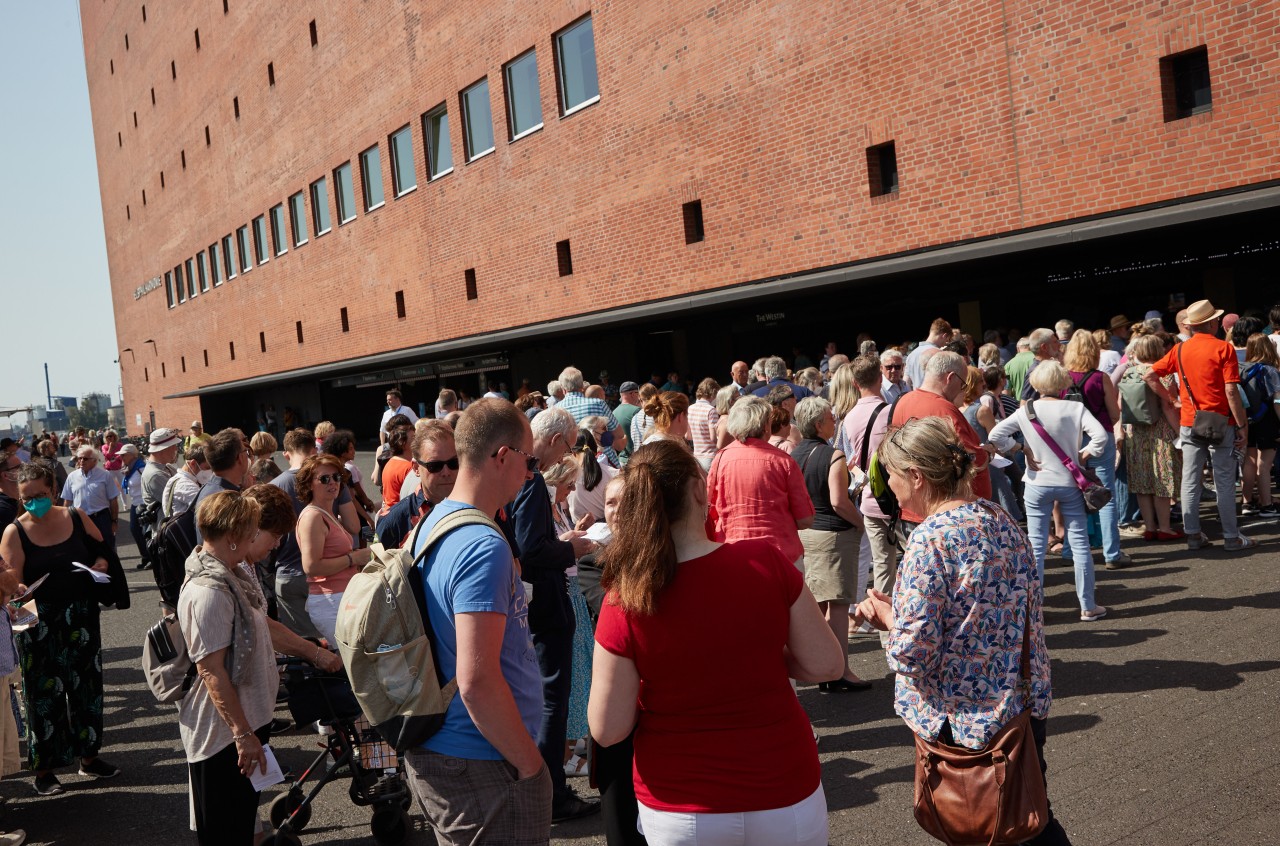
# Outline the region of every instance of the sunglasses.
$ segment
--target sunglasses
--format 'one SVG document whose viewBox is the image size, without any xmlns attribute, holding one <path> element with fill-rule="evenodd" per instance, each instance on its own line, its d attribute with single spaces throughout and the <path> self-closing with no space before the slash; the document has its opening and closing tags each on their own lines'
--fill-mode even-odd
<svg viewBox="0 0 1280 846">
<path fill-rule="evenodd" d="M 413 460 L 417 465 L 425 469 L 428 474 L 439 474 L 445 467 L 456 472 L 459 468 L 459 460 L 456 456 L 447 460 L 422 461 L 416 458 Z"/>
<path fill-rule="evenodd" d="M 900 370 L 904 369 L 904 364 L 887 364 L 883 367 L 888 370 Z"/>
<path fill-rule="evenodd" d="M 341 484 L 343 477 L 341 473 L 328 474 L 320 475 L 316 477 L 321 484 L 329 484 L 335 482 Z"/>
<path fill-rule="evenodd" d="M 530 473 L 537 472 L 539 468 L 540 463 L 538 458 L 527 453 L 513 446 L 508 446 L 507 448 L 525 457 L 526 459 L 526 470 Z M 499 450 L 493 453 L 491 457 L 497 457 Z"/>
</svg>

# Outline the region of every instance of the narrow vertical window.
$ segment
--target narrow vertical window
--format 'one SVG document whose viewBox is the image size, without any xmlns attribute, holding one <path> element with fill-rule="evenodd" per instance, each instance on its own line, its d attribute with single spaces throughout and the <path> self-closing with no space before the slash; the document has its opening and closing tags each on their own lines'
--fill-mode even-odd
<svg viewBox="0 0 1280 846">
<path fill-rule="evenodd" d="M 335 188 L 335 197 L 337 204 L 338 219 L 340 225 L 354 219 L 356 215 L 354 190 L 352 180 L 351 163 L 347 162 L 334 170 Z"/>
<path fill-rule="evenodd" d="M 137 111 L 132 112 L 133 124 L 136 129 L 138 126 Z"/>
<path fill-rule="evenodd" d="M 234 116 L 237 121 L 240 117 L 240 107 L 239 103 L 238 96 L 234 96 L 233 99 L 233 106 Z"/>
<path fill-rule="evenodd" d="M 219 242 L 215 241 L 208 248 L 210 278 L 213 286 L 217 287 L 221 285 L 223 281 L 222 257 Z"/>
<path fill-rule="evenodd" d="M 267 351 L 265 337 L 265 332 L 260 331 L 259 335 L 260 347 L 260 351 L 264 353 Z"/>
<path fill-rule="evenodd" d="M 465 151 L 467 160 L 471 161 L 494 150 L 494 140 L 488 82 L 486 78 L 462 92 L 461 99 L 464 127 Z"/>
<path fill-rule="evenodd" d="M 287 250 L 284 204 L 278 204 L 269 210 L 271 229 L 271 234 L 276 256 L 283 255 Z"/>
<path fill-rule="evenodd" d="M 176 80 L 176 59 L 171 62 L 171 76 L 173 80 Z"/>
<path fill-rule="evenodd" d="M 366 213 L 382 205 L 384 200 L 382 177 L 380 166 L 380 151 L 376 145 L 361 153 L 359 158 L 361 169 L 363 196 Z"/>
<path fill-rule="evenodd" d="M 232 236 L 229 234 L 222 238 L 222 250 L 224 261 L 225 278 L 229 281 L 237 276 L 237 262 L 235 253 L 232 242 Z"/>
<path fill-rule="evenodd" d="M 162 369 L 162 378 L 167 378 L 167 368 L 166 363 L 162 361 L 161 363 Z"/>
<path fill-rule="evenodd" d="M 203 356 L 204 366 L 208 368 L 209 364 L 208 349 L 203 349 Z"/>
<path fill-rule="evenodd" d="M 204 133 L 206 142 L 206 146 L 211 146 L 211 141 L 210 128 L 207 124 L 204 129 Z"/>
<path fill-rule="evenodd" d="M 141 8 L 142 18 L 143 22 L 146 22 L 147 18 L 146 11 L 146 6 L 142 4 Z"/>
<path fill-rule="evenodd" d="M 144 381 L 150 382 L 149 381 L 149 369 L 148 367 L 144 367 Z"/>
<path fill-rule="evenodd" d="M 131 210 L 129 205 L 127 203 L 126 208 L 126 212 L 127 220 L 131 220 Z"/>
<path fill-rule="evenodd" d="M 307 242 L 307 229 L 305 193 L 297 192 L 289 198 L 290 221 L 292 232 L 293 246 L 297 247 Z"/>
<path fill-rule="evenodd" d="M 703 224 L 702 204 L 700 200 L 696 200 L 682 204 L 682 213 L 686 245 L 703 241 L 705 236 Z"/>
<path fill-rule="evenodd" d="M 238 257 L 242 274 L 253 270 L 253 264 L 250 252 L 250 245 L 249 228 L 247 224 L 238 228 L 236 233 Z"/>
<path fill-rule="evenodd" d="M 592 18 L 588 16 L 559 33 L 555 38 L 558 81 L 562 114 L 567 115 L 597 101 L 599 96 Z"/>
<path fill-rule="evenodd" d="M 166 187 L 164 172 L 163 169 L 160 173 L 160 182 L 162 189 Z"/>
<path fill-rule="evenodd" d="M 274 67 L 273 63 L 268 63 L 267 69 L 268 75 L 269 86 L 275 86 L 275 78 Z"/>
<path fill-rule="evenodd" d="M 304 343 L 303 326 L 301 321 L 296 321 L 296 329 L 297 343 L 300 344 Z"/>
<path fill-rule="evenodd" d="M 182 273 L 182 266 L 181 263 L 174 268 L 173 273 L 175 284 L 175 289 L 177 297 L 177 302 L 180 304 L 186 301 L 187 297 L 185 286 Z"/>
<path fill-rule="evenodd" d="M 406 317 L 406 312 L 405 299 L 403 290 L 399 290 L 395 292 L 395 300 L 397 317 L 402 319 Z"/>
<path fill-rule="evenodd" d="M 187 165 L 185 155 L 185 150 L 182 150 L 180 153 L 182 170 L 183 169 L 185 170 Z"/>
<path fill-rule="evenodd" d="M 349 332 L 349 325 L 348 310 L 346 307 L 342 307 L 340 311 L 341 329 L 343 333 Z"/>
<path fill-rule="evenodd" d="M 123 146 L 122 141 L 122 133 L 118 132 L 118 146 L 121 147 Z"/>
<path fill-rule="evenodd" d="M 253 219 L 252 223 L 253 227 L 253 237 L 256 261 L 259 266 L 268 262 L 269 254 L 268 236 L 265 216 L 261 215 Z"/>
<path fill-rule="evenodd" d="M 469 268 L 464 271 L 464 275 L 466 294 L 467 300 L 476 300 L 478 296 L 476 277 L 476 273 L 474 268 Z"/>
<path fill-rule="evenodd" d="M 230 359 L 234 361 L 236 356 L 235 355 L 235 350 L 234 341 L 229 341 L 229 349 Z"/>
<path fill-rule="evenodd" d="M 155 90 L 153 86 L 150 90 L 150 96 L 152 105 L 155 106 L 156 102 Z"/>
<path fill-rule="evenodd" d="M 180 356 L 181 372 L 186 373 L 185 356 Z"/>
<path fill-rule="evenodd" d="M 443 104 L 423 116 L 423 133 L 427 159 L 429 180 L 437 178 L 452 171 L 452 157 L 447 108 Z"/>
<path fill-rule="evenodd" d="M 201 45 L 199 29 L 197 27 L 194 31 L 195 48 L 198 52 L 201 48 Z"/>
<path fill-rule="evenodd" d="M 867 157 L 869 192 L 871 197 L 883 196 L 898 193 L 899 185 L 895 143 L 891 141 L 886 143 L 867 148 Z"/>
<path fill-rule="evenodd" d="M 209 275 L 207 255 L 204 251 L 197 252 L 196 261 L 200 293 L 206 293 L 209 289 Z"/>
<path fill-rule="evenodd" d="M 416 176 L 413 155 L 412 133 L 410 126 L 406 126 L 389 136 L 389 145 L 392 161 L 393 189 L 396 198 L 416 187 Z"/>
<path fill-rule="evenodd" d="M 317 237 L 329 231 L 330 227 L 327 186 L 325 177 L 321 177 L 310 185 L 310 193 L 314 227 L 315 233 Z"/>
<path fill-rule="evenodd" d="M 556 249 L 558 273 L 561 277 L 572 275 L 573 271 L 570 241 L 566 239 L 556 243 Z"/>
<path fill-rule="evenodd" d="M 184 262 L 184 267 L 186 282 L 188 299 L 193 299 L 198 295 L 197 285 L 197 281 L 195 277 L 194 260 L 190 258 Z"/>
<path fill-rule="evenodd" d="M 175 308 L 176 302 L 173 284 L 173 275 L 171 270 L 164 273 L 164 280 L 166 292 L 166 296 L 168 308 Z"/>
<path fill-rule="evenodd" d="M 312 19 L 309 24 L 309 33 L 311 46 L 314 47 L 318 45 L 318 38 L 317 27 L 315 19 Z"/>
<path fill-rule="evenodd" d="M 145 189 L 141 189 L 141 195 L 142 203 L 145 207 L 147 205 L 147 201 Z"/>
<path fill-rule="evenodd" d="M 508 121 L 511 141 L 517 139 L 542 127 L 543 123 L 540 96 L 540 91 L 535 50 L 531 50 L 506 65 L 504 72 Z"/>
</svg>

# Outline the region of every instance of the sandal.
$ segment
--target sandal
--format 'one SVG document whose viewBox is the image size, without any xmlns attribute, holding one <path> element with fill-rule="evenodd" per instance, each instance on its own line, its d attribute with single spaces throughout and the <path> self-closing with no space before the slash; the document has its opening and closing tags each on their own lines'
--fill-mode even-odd
<svg viewBox="0 0 1280 846">
<path fill-rule="evenodd" d="M 1050 554 L 1061 554 L 1063 550 L 1063 539 L 1057 535 L 1049 534 L 1047 550 Z"/>
</svg>

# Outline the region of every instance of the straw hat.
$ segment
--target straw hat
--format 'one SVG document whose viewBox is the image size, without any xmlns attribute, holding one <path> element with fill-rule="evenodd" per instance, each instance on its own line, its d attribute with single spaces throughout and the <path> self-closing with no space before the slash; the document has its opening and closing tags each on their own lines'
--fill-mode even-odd
<svg viewBox="0 0 1280 846">
<path fill-rule="evenodd" d="M 1215 309 L 1211 302 L 1206 299 L 1195 302 L 1187 308 L 1186 325 L 1200 325 L 1218 318 L 1224 314 L 1224 309 Z"/>
</svg>

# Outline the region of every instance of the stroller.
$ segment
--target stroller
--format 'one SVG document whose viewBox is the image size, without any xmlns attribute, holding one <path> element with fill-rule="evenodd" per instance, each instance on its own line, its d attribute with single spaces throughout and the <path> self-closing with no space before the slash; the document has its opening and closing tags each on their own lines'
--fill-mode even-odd
<svg viewBox="0 0 1280 846">
<path fill-rule="evenodd" d="M 298 659 L 289 658 L 280 660 L 289 692 L 289 710 L 298 726 L 317 722 L 333 730 L 325 738 L 326 746 L 298 778 L 269 804 L 269 819 L 275 831 L 263 841 L 263 846 L 302 846 L 297 832 L 304 830 L 311 817 L 311 803 L 325 786 L 336 779 L 350 777 L 348 793 L 356 806 L 371 806 L 374 811 L 369 825 L 374 842 L 380 846 L 399 846 L 407 839 L 410 827 L 407 811 L 412 803 L 407 787 L 397 771 L 398 763 L 394 752 L 365 721 L 345 674 L 325 673 Z M 319 776 L 306 793 L 303 786 L 311 777 Z"/>
</svg>

